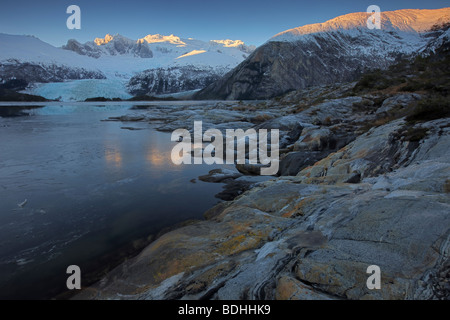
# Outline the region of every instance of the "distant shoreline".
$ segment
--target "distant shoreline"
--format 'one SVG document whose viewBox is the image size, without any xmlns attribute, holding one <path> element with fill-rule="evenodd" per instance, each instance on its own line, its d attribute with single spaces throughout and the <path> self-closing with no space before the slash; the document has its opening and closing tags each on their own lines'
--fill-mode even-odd
<svg viewBox="0 0 450 320">
<path fill-rule="evenodd" d="M 170 102 L 170 104 L 177 105 L 183 105 L 190 104 L 194 105 L 203 104 L 207 104 L 216 103 L 224 100 L 184 100 L 166 101 L 162 100 L 146 101 L 131 101 L 127 100 L 119 101 L 109 101 L 97 102 L 93 101 L 89 102 L 83 101 L 54 101 L 50 100 L 48 101 L 39 102 L 23 101 L 0 101 L 0 107 L 23 106 L 41 106 L 70 105 L 93 105 L 91 104 L 100 105 L 120 105 L 125 103 L 132 105 L 139 105 L 158 104 Z M 226 100 L 226 102 L 231 103 L 236 103 L 239 101 L 230 100 Z"/>
</svg>

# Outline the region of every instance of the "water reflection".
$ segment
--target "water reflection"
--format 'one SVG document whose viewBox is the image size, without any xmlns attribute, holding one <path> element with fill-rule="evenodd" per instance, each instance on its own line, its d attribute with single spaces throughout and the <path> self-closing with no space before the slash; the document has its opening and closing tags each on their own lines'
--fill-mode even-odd
<svg viewBox="0 0 450 320">
<path fill-rule="evenodd" d="M 139 125 L 145 130 L 128 131 L 120 128 L 124 125 L 119 122 L 101 121 L 112 116 L 122 116 L 130 106 L 110 106 L 103 108 L 85 105 L 75 106 L 52 106 L 33 110 L 28 117 L 0 118 L 0 239 L 0 298 L 47 298 L 56 290 L 65 289 L 66 269 L 69 264 L 77 264 L 86 272 L 105 266 L 119 247 L 127 245 L 169 226 L 188 219 L 201 219 L 204 212 L 219 201 L 213 196 L 222 190 L 222 185 L 189 182 L 214 168 L 214 166 L 188 165 L 176 166 L 171 160 L 171 152 L 174 145 L 169 134 L 155 131 L 143 124 Z M 17 207 L 25 199 L 29 200 L 23 208 Z M 137 113 L 150 111 L 133 110 Z"/>
<path fill-rule="evenodd" d="M 164 164 L 169 162 L 171 157 L 167 158 L 167 154 L 164 154 L 157 150 L 158 149 L 150 149 L 147 154 L 147 160 L 153 167 L 160 168 L 164 166 Z"/>
<path fill-rule="evenodd" d="M 119 168 L 122 167 L 123 158 L 120 151 L 115 149 L 106 149 L 105 152 L 105 159 L 108 166 L 111 167 Z"/>
</svg>

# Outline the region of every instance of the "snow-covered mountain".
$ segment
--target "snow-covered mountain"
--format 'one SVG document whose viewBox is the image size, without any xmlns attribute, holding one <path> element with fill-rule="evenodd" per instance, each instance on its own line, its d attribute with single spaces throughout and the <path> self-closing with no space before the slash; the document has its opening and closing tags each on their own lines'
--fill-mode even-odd
<svg viewBox="0 0 450 320">
<path fill-rule="evenodd" d="M 0 33 L 0 81 L 11 79 L 23 79 L 29 82 L 56 82 L 72 79 L 104 79 L 105 75 L 97 67 L 92 59 L 88 59 L 80 56 L 74 53 L 59 49 L 32 36 L 20 36 L 4 34 Z"/>
<path fill-rule="evenodd" d="M 11 79 L 21 79 L 33 84 L 26 92 L 43 96 L 50 99 L 77 100 L 98 96 L 129 98 L 128 86 L 134 92 L 153 94 L 169 93 L 203 88 L 243 61 L 255 49 L 238 40 L 213 40 L 208 42 L 192 39 L 182 39 L 176 36 L 148 35 L 141 39 L 133 40 L 120 35 L 108 35 L 83 44 L 71 38 L 63 48 L 54 47 L 34 37 L 0 34 L 0 81 Z M 170 85 L 160 86 L 154 91 L 155 86 L 148 86 L 153 80 L 159 83 L 170 83 Z M 79 89 L 85 87 L 89 83 L 88 96 Z M 67 80 L 83 80 L 83 82 L 72 82 Z M 109 81 L 113 90 L 107 90 Z M 133 78 L 132 84 L 127 83 Z M 152 81 L 146 77 L 152 76 Z"/>
<path fill-rule="evenodd" d="M 450 7 L 436 10 L 416 10 L 410 9 L 387 12 L 381 12 L 381 29 L 372 29 L 367 28 L 368 13 L 353 13 L 341 16 L 323 23 L 313 24 L 288 30 L 277 34 L 256 50 L 241 64 L 221 79 L 198 93 L 196 97 L 200 99 L 263 99 L 273 97 L 289 91 L 315 85 L 327 84 L 353 80 L 366 69 L 384 69 L 400 58 L 418 53 L 426 49 L 439 37 L 446 36 L 438 32 L 428 32 L 435 26 L 442 25 L 450 21 Z"/>
<path fill-rule="evenodd" d="M 134 40 L 118 35 L 107 34 L 104 38 L 97 38 L 93 41 L 82 44 L 70 39 L 63 49 L 69 50 L 101 60 L 107 58 L 117 61 L 122 61 L 125 57 L 134 59 L 133 64 L 143 70 L 133 75 L 127 85 L 128 92 L 134 95 L 149 95 L 174 93 L 201 89 L 217 80 L 245 59 L 256 47 L 248 46 L 240 40 L 213 40 L 206 42 L 193 39 L 183 39 L 173 35 L 168 36 L 160 35 L 148 35 L 142 38 Z"/>
<path fill-rule="evenodd" d="M 119 34 L 115 35 L 108 34 L 103 38 L 97 38 L 93 41 L 82 44 L 73 39 L 69 40 L 67 44 L 61 48 L 73 51 L 81 55 L 85 55 L 97 58 L 107 55 L 111 56 L 130 55 L 135 57 L 146 58 L 161 57 L 174 59 L 206 53 L 206 55 L 216 52 L 239 59 L 254 51 L 255 47 L 245 45 L 245 43 L 239 40 L 212 40 L 208 42 L 192 39 L 182 39 L 174 35 L 166 36 L 157 34 L 153 35 L 150 34 L 142 38 L 135 40 L 130 39 Z M 209 59 L 209 65 L 223 64 L 218 59 Z M 201 60 L 205 59 L 204 55 Z"/>
<path fill-rule="evenodd" d="M 442 25 L 450 20 L 450 8 L 444 8 L 435 10 L 419 9 L 406 9 L 402 10 L 381 12 L 381 30 L 388 31 L 425 32 L 430 30 L 434 25 Z M 300 40 L 303 36 L 308 35 L 325 32 L 331 32 L 341 30 L 356 30 L 367 29 L 367 20 L 370 15 L 364 12 L 357 12 L 336 17 L 323 23 L 311 24 L 292 29 L 287 30 L 272 37 L 269 41 L 293 41 Z"/>
</svg>

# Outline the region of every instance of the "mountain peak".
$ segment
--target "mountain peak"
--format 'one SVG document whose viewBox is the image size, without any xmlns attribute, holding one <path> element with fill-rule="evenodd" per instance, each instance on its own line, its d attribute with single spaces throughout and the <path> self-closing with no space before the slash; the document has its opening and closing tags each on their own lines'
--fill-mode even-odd
<svg viewBox="0 0 450 320">
<path fill-rule="evenodd" d="M 245 45 L 243 41 L 239 40 L 233 40 L 227 39 L 225 40 L 212 40 L 209 42 L 214 43 L 221 44 L 225 47 L 237 47 Z"/>
<path fill-rule="evenodd" d="M 233 40 L 228 39 L 224 40 L 210 40 L 209 44 L 216 45 L 220 45 L 224 47 L 225 48 L 235 48 L 241 51 L 249 54 L 253 52 L 256 48 L 255 46 L 251 45 L 246 45 L 243 41 L 239 40 Z"/>
<path fill-rule="evenodd" d="M 172 34 L 170 36 L 166 36 L 158 34 L 153 35 L 149 34 L 143 38 L 139 39 L 138 40 L 139 43 L 143 43 L 144 41 L 150 44 L 155 43 L 159 43 L 166 42 L 177 45 L 186 45 L 186 43 L 184 42 L 178 37 Z"/>
<path fill-rule="evenodd" d="M 115 38 L 112 35 L 108 34 L 103 38 L 96 38 L 94 41 L 98 46 L 106 44 L 113 40 Z"/>
<path fill-rule="evenodd" d="M 393 11 L 389 11 L 381 12 L 381 30 L 391 30 L 411 32 L 424 32 L 429 30 L 435 25 L 450 21 L 450 7 L 446 8 L 429 10 L 427 9 L 405 9 Z M 340 30 L 346 30 L 367 28 L 367 20 L 371 14 L 364 12 L 357 12 L 336 17 L 323 23 L 310 24 L 284 31 L 274 36 L 271 40 L 279 41 L 288 40 L 295 40 L 297 37 L 310 34 Z"/>
</svg>

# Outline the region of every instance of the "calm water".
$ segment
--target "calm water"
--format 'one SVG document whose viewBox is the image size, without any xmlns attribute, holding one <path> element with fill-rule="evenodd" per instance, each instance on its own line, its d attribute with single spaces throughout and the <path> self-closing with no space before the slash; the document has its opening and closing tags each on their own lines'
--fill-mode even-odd
<svg viewBox="0 0 450 320">
<path fill-rule="evenodd" d="M 29 111 L 29 116 L 0 118 L 0 298 L 49 298 L 65 288 L 67 266 L 73 264 L 81 266 L 82 275 L 104 268 L 112 261 L 117 262 L 120 251 L 130 252 L 145 243 L 143 239 L 163 228 L 188 219 L 201 219 L 203 212 L 218 202 L 214 195 L 221 191 L 222 185 L 189 181 L 215 168 L 207 165 L 174 166 L 169 158 L 174 143 L 170 142 L 170 134 L 157 132 L 145 123 L 101 122 L 106 118 L 130 113 L 130 105 L 103 106 L 85 105 L 49 106 Z M 137 131 L 123 130 L 123 126 L 144 128 Z"/>
</svg>

